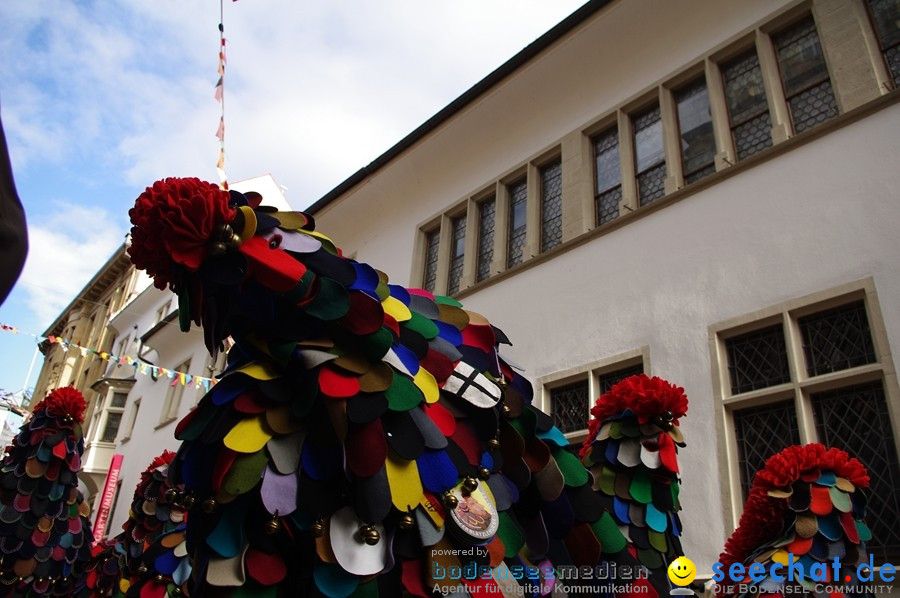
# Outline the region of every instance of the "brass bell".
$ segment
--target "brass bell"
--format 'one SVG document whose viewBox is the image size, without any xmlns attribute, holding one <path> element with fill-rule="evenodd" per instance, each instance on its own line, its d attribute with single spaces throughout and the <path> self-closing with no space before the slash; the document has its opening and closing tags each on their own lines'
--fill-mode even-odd
<svg viewBox="0 0 900 598">
<path fill-rule="evenodd" d="M 325 530 L 324 522 L 320 519 L 313 523 L 311 527 L 311 532 L 315 538 L 320 538 L 324 536 Z"/>
<path fill-rule="evenodd" d="M 221 241 L 215 241 L 210 244 L 210 254 L 214 256 L 222 255 L 227 252 L 227 247 L 225 243 Z"/>
<path fill-rule="evenodd" d="M 470 477 L 466 477 L 462 482 L 462 486 L 463 490 L 469 493 L 473 492 L 478 486 L 478 481 L 474 478 Z"/>
<path fill-rule="evenodd" d="M 490 476 L 491 472 L 488 468 L 484 467 L 480 467 L 478 470 L 478 475 L 479 479 L 483 480 L 487 480 Z"/>
<path fill-rule="evenodd" d="M 502 407 L 502 412 L 505 416 L 509 416 L 511 412 L 511 408 L 506 404 L 505 403 Z"/>
<path fill-rule="evenodd" d="M 488 442 L 488 447 L 489 445 L 490 449 L 495 450 L 499 448 L 500 446 L 500 442 L 498 438 L 491 438 Z"/>
<path fill-rule="evenodd" d="M 217 507 L 217 503 L 214 498 L 209 498 L 204 500 L 201 506 L 204 513 L 210 514 L 214 512 Z"/>
<path fill-rule="evenodd" d="M 450 494 L 446 494 L 443 498 L 443 503 L 444 507 L 451 510 L 456 508 L 458 505 L 458 500 L 455 495 Z"/>
<path fill-rule="evenodd" d="M 157 574 L 154 578 L 157 583 L 162 583 L 164 580 L 164 576 L 161 574 Z"/>
<path fill-rule="evenodd" d="M 374 526 L 366 524 L 359 528 L 359 532 L 362 538 L 367 545 L 372 546 L 376 545 L 380 539 L 380 534 Z"/>
<path fill-rule="evenodd" d="M 403 515 L 401 517 L 398 525 L 401 530 L 408 530 L 414 527 L 415 522 L 411 514 L 407 512 Z"/>
<path fill-rule="evenodd" d="M 273 535 L 277 533 L 281 528 L 281 523 L 277 517 L 274 517 L 266 523 L 265 532 L 268 535 Z"/>
<path fill-rule="evenodd" d="M 148 569 L 147 568 L 145 565 L 141 564 L 138 569 L 138 572 L 141 573 L 146 573 Z"/>
<path fill-rule="evenodd" d="M 177 501 L 179 492 L 174 488 L 170 488 L 165 492 L 164 496 L 167 502 L 172 503 Z"/>
<path fill-rule="evenodd" d="M 193 508 L 196 502 L 196 498 L 192 494 L 184 497 L 182 502 L 185 509 L 189 510 Z"/>
</svg>

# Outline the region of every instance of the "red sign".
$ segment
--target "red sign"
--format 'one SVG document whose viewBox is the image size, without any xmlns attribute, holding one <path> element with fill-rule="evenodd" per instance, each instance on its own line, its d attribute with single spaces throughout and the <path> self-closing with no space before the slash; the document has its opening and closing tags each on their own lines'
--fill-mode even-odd
<svg viewBox="0 0 900 598">
<path fill-rule="evenodd" d="M 93 532 L 95 541 L 100 541 L 104 536 L 113 503 L 118 482 L 123 458 L 123 454 L 114 454 L 110 466 L 101 497 L 101 501 L 93 528 Z"/>
</svg>

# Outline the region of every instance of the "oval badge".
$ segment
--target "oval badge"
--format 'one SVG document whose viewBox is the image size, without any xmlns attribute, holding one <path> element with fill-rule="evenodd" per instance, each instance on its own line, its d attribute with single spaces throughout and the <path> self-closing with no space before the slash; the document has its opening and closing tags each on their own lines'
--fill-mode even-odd
<svg viewBox="0 0 900 598">
<path fill-rule="evenodd" d="M 450 492 L 457 500 L 457 506 L 451 510 L 449 519 L 452 523 L 451 530 L 460 540 L 470 544 L 480 545 L 489 542 L 497 531 L 499 524 L 499 517 L 494 499 L 486 483 L 480 483 L 472 492 L 464 492 L 461 484 L 453 488 Z"/>
</svg>

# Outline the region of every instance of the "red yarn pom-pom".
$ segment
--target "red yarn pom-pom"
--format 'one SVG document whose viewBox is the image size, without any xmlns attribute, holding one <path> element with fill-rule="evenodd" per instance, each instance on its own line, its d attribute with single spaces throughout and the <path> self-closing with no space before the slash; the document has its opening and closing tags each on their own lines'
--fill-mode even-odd
<svg viewBox="0 0 900 598">
<path fill-rule="evenodd" d="M 209 246 L 216 226 L 231 223 L 235 217 L 235 210 L 229 206 L 230 194 L 212 183 L 202 181 L 197 178 L 167 178 L 156 182 L 139 196 L 129 213 L 133 226 L 131 230 L 131 245 L 128 252 L 135 266 L 151 275 L 157 288 L 164 289 L 174 282 L 174 269 L 176 264 L 183 266 L 190 271 L 196 271 L 209 253 Z"/>
<path fill-rule="evenodd" d="M 44 413 L 49 417 L 64 417 L 68 416 L 79 423 L 83 421 L 86 404 L 84 397 L 78 390 L 73 387 L 63 387 L 55 390 L 50 393 L 34 407 L 34 414 Z"/>
</svg>

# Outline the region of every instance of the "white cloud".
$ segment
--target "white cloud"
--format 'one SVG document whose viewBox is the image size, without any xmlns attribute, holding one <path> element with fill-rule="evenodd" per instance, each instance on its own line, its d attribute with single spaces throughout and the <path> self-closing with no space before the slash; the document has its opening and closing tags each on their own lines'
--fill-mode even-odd
<svg viewBox="0 0 900 598">
<path fill-rule="evenodd" d="M 0 37 L 0 55 L 17 57 L 0 63 L 4 123 L 14 151 L 13 163 L 30 218 L 31 252 L 21 283 L 44 319 L 53 319 L 120 244 L 125 231 L 105 223 L 120 222 L 136 194 L 159 177 L 192 175 L 214 181 L 217 146 L 214 136 L 220 112 L 213 98 L 218 38 L 219 3 L 126 0 L 112 3 L 47 3 L 3 2 L 0 6 L 4 35 Z M 582 0 L 457 0 L 453 2 L 333 0 L 245 0 L 225 3 L 225 32 L 229 41 L 226 74 L 226 163 L 231 181 L 269 173 L 290 190 L 290 200 L 297 208 L 307 206 L 388 148 L 575 9 Z M 26 188 L 30 177 L 52 179 L 59 170 L 73 171 L 77 187 L 49 220 L 42 214 L 51 200 Z"/>
<path fill-rule="evenodd" d="M 103 210 L 95 207 L 66 205 L 62 202 L 56 202 L 56 209 L 47 220 L 35 223 L 29 221 L 29 252 L 18 286 L 28 295 L 32 308 L 39 320 L 48 324 L 54 320 L 124 241 L 124 231 L 113 226 L 111 216 Z"/>
</svg>

